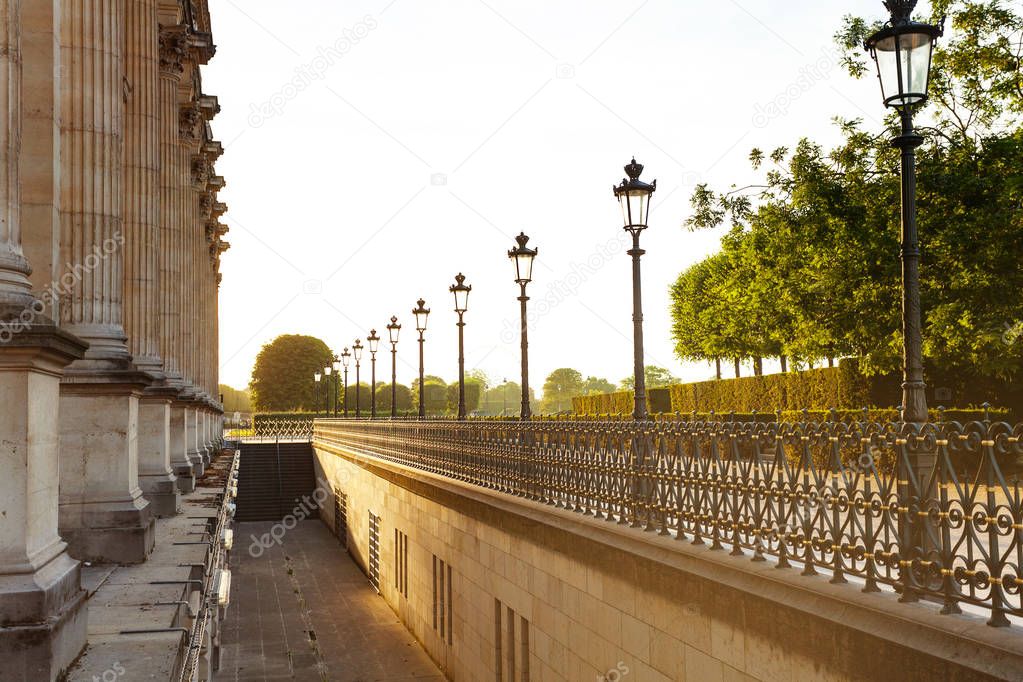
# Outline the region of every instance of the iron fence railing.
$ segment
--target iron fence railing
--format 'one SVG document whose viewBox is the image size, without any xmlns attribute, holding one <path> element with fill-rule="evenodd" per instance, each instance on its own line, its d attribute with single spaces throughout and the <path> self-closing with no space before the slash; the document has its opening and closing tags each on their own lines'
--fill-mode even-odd
<svg viewBox="0 0 1023 682">
<path fill-rule="evenodd" d="M 827 572 L 834 583 L 857 581 L 868 593 L 886 586 L 900 593 L 903 601 L 929 600 L 941 602 L 943 613 L 959 613 L 964 603 L 989 613 L 988 625 L 1007 626 L 1010 616 L 1023 616 L 1023 507 L 1018 482 L 1008 482 L 1003 474 L 1007 463 L 1023 457 L 1023 425 L 984 422 L 913 425 L 875 422 L 845 423 L 623 422 L 391 421 L 316 420 L 314 442 L 361 453 L 486 488 L 648 531 L 763 561 L 770 557 L 781 567 L 800 566 L 804 575 Z"/>
<path fill-rule="evenodd" d="M 314 417 L 310 416 L 306 418 L 294 418 L 266 419 L 255 421 L 250 428 L 243 428 L 225 429 L 224 436 L 225 441 L 264 442 L 293 441 L 312 441 Z"/>
</svg>

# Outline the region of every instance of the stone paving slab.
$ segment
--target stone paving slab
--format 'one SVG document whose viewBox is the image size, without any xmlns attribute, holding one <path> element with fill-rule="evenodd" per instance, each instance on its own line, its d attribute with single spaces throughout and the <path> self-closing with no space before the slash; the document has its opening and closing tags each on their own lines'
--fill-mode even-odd
<svg viewBox="0 0 1023 682">
<path fill-rule="evenodd" d="M 217 680 L 292 680 L 358 682 L 394 682 L 405 680 L 440 682 L 446 678 L 373 588 L 363 574 L 322 523 L 314 520 L 302 522 L 285 534 L 282 545 L 272 547 L 258 557 L 251 557 L 243 539 L 268 532 L 274 524 L 268 522 L 235 524 L 236 550 L 232 555 L 232 598 L 223 632 L 221 668 Z"/>
</svg>

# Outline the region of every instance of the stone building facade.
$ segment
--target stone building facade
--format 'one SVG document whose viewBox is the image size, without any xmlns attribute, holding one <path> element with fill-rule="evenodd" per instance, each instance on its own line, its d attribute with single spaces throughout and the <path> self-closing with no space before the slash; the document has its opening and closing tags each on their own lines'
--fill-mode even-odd
<svg viewBox="0 0 1023 682">
<path fill-rule="evenodd" d="M 58 672 L 85 644 L 79 562 L 144 563 L 154 544 L 154 518 L 178 513 L 180 492 L 191 490 L 220 442 L 222 409 L 218 394 L 218 292 L 226 207 L 217 198 L 225 183 L 214 168 L 223 151 L 209 125 L 220 109 L 217 99 L 203 91 L 201 69 L 215 54 L 207 0 L 1 0 L 0 15 L 0 109 L 7 117 L 0 129 L 0 407 L 0 508 L 0 651 L 29 647 Z"/>
</svg>

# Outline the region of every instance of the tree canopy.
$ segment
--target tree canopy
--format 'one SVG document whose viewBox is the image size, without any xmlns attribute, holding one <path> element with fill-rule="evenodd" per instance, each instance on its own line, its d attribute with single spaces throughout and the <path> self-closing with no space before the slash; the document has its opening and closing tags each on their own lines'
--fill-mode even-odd
<svg viewBox="0 0 1023 682">
<path fill-rule="evenodd" d="M 323 341 L 315 337 L 300 335 L 282 335 L 263 347 L 257 356 L 249 387 L 253 407 L 260 412 L 314 411 L 323 409 L 323 386 L 314 382 L 314 373 L 319 372 L 333 360 L 333 353 Z"/>
<path fill-rule="evenodd" d="M 901 316 L 899 155 L 889 141 L 897 129 L 897 119 L 890 115 L 882 129 L 873 129 L 856 119 L 835 119 L 843 140 L 831 151 L 808 139 L 766 153 L 755 148 L 748 157 L 758 182 L 719 193 L 701 184 L 690 199 L 695 211 L 686 224 L 691 230 L 730 225 L 720 252 L 684 271 L 672 287 L 672 332 L 677 356 L 687 361 L 732 358 L 791 357 L 799 364 L 846 356 L 857 357 L 866 373 L 889 373 L 901 366 Z M 921 282 L 926 364 L 930 367 L 1005 378 L 1017 376 L 1023 366 L 1023 344 L 1006 344 L 1005 329 L 1023 317 L 1023 303 L 1015 293 L 1023 289 L 1023 270 L 1017 265 L 1023 242 L 1023 70 L 1023 16 L 998 1 L 933 0 L 934 17 L 947 13 L 952 28 L 936 46 L 932 98 L 917 118 L 925 143 L 918 151 L 918 223 L 923 258 Z M 836 37 L 850 72 L 859 77 L 869 73 L 861 42 L 877 25 L 849 16 Z"/>
<path fill-rule="evenodd" d="M 658 388 L 668 386 L 674 383 L 678 383 L 679 379 L 673 376 L 669 370 L 656 366 L 648 365 L 644 367 L 644 376 L 646 388 Z M 621 390 L 634 390 L 635 386 L 635 376 L 630 376 L 621 380 L 620 384 Z M 606 392 L 614 392 L 614 387 L 612 390 Z"/>
<path fill-rule="evenodd" d="M 572 398 L 582 395 L 584 383 L 581 373 L 577 370 L 569 368 L 559 368 L 550 373 L 543 386 L 543 395 L 540 409 L 545 413 L 555 413 L 564 412 L 572 409 Z"/>
</svg>

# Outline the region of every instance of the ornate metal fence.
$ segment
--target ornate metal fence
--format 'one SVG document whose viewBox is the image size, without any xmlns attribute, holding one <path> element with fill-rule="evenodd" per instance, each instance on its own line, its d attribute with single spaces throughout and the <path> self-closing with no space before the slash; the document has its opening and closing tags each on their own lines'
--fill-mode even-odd
<svg viewBox="0 0 1023 682">
<path fill-rule="evenodd" d="M 942 613 L 958 613 L 963 602 L 989 611 L 989 626 L 1008 626 L 1008 615 L 1023 617 L 1023 508 L 1018 482 L 1008 482 L 1002 472 L 1023 455 L 1023 425 L 949 422 L 918 427 L 892 423 L 825 423 L 401 421 L 317 420 L 314 440 L 531 500 L 686 541 L 762 561 L 772 556 L 780 567 L 800 566 L 804 575 L 830 572 L 832 582 L 842 583 L 854 576 L 867 592 L 890 586 L 907 602 L 924 598 L 942 603 Z"/>
<path fill-rule="evenodd" d="M 311 441 L 313 434 L 313 426 L 314 418 L 310 416 L 305 418 L 291 418 L 263 419 L 254 422 L 251 428 L 245 429 L 227 429 L 224 436 L 226 440 L 275 442 L 280 441 Z"/>
</svg>

